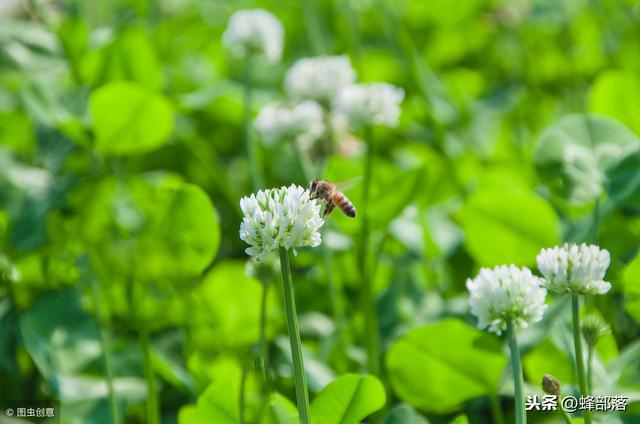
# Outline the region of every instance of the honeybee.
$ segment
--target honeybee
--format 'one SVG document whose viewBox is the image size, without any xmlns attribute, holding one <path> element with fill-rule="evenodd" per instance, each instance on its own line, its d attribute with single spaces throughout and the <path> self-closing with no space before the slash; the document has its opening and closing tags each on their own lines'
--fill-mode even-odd
<svg viewBox="0 0 640 424">
<path fill-rule="evenodd" d="M 356 177 L 341 183 L 335 184 L 319 179 L 315 179 L 310 182 L 309 187 L 310 199 L 322 199 L 325 203 L 325 207 L 323 215 L 323 218 L 330 214 L 331 212 L 336 206 L 346 215 L 353 218 L 356 216 L 356 209 L 353 204 L 339 189 L 343 190 L 354 185 L 362 179 L 360 177 Z"/>
</svg>

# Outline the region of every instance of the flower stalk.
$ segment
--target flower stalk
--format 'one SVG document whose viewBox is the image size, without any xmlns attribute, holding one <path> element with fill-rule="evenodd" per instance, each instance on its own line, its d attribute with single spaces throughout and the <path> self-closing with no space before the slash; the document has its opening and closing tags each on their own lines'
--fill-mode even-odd
<svg viewBox="0 0 640 424">
<path fill-rule="evenodd" d="M 256 190 L 263 185 L 258 156 L 258 148 L 251 136 L 251 113 L 253 101 L 252 76 L 251 71 L 252 63 L 250 54 L 245 59 L 244 67 L 243 82 L 244 114 L 243 112 L 243 137 L 244 141 L 250 168 L 253 189 Z"/>
<path fill-rule="evenodd" d="M 584 357 L 582 347 L 580 322 L 579 303 L 579 295 L 573 292 L 572 297 L 573 332 L 575 357 L 580 392 L 582 396 L 588 396 L 589 394 L 587 384 L 587 380 L 584 362 Z M 589 410 L 585 409 L 583 413 L 585 424 L 591 424 L 591 414 Z"/>
<path fill-rule="evenodd" d="M 99 324 L 99 329 L 102 347 L 104 355 L 104 359 L 106 375 L 107 391 L 108 396 L 111 419 L 112 424 L 120 424 L 121 421 L 117 403 L 117 399 L 113 383 L 114 377 L 112 362 L 112 348 L 110 335 L 105 327 L 106 317 L 101 303 L 100 288 L 98 279 L 92 278 L 92 292 Z"/>
<path fill-rule="evenodd" d="M 516 336 L 514 330 L 514 325 L 512 320 L 507 320 L 507 336 L 510 349 L 514 383 L 515 405 L 515 412 L 516 424 L 526 424 L 526 413 L 524 404 L 523 389 L 523 374 L 519 351 Z"/>
<path fill-rule="evenodd" d="M 152 365 L 150 341 L 149 333 L 147 329 L 142 329 L 139 333 L 139 339 L 142 351 L 144 372 L 147 389 L 147 422 L 150 424 L 160 424 L 160 412 L 159 405 L 155 383 L 155 378 Z"/>
<path fill-rule="evenodd" d="M 262 287 L 260 311 L 259 343 L 260 361 L 260 372 L 262 373 L 266 387 L 266 392 L 270 393 L 272 389 L 271 384 L 271 377 L 269 374 L 269 351 L 266 337 L 267 311 L 267 302 L 269 285 L 270 285 L 268 281 L 262 281 Z"/>
<path fill-rule="evenodd" d="M 367 354 L 368 364 L 368 368 L 371 373 L 375 375 L 379 375 L 380 354 L 379 351 L 379 335 L 374 292 L 369 257 L 370 231 L 370 221 L 367 212 L 369 206 L 371 191 L 371 183 L 373 172 L 375 153 L 375 142 L 370 126 L 365 126 L 364 133 L 368 148 L 365 160 L 365 166 L 363 184 L 363 193 L 362 208 L 365 212 L 361 218 L 361 230 L 358 257 L 361 280 L 361 305 L 364 316 L 365 326 L 365 347 Z"/>
<path fill-rule="evenodd" d="M 301 341 L 295 303 L 295 299 L 290 267 L 289 250 L 281 246 L 279 250 L 282 274 L 284 302 L 292 356 L 295 390 L 300 422 L 306 424 L 310 424 L 310 410 L 306 379 L 304 368 Z"/>
</svg>

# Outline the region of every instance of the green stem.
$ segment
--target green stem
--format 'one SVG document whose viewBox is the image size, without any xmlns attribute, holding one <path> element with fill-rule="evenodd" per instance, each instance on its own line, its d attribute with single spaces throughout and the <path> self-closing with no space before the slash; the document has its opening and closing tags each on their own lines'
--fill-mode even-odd
<svg viewBox="0 0 640 424">
<path fill-rule="evenodd" d="M 502 408 L 501 408 L 499 396 L 495 393 L 491 393 L 489 396 L 490 403 L 493 417 L 496 424 L 505 424 Z"/>
<path fill-rule="evenodd" d="M 592 230 L 592 239 L 595 244 L 599 243 L 598 242 L 598 237 L 600 217 L 600 199 L 596 199 L 593 211 Z"/>
<path fill-rule="evenodd" d="M 96 278 L 92 278 L 92 288 L 93 295 L 99 327 L 102 347 L 104 354 L 104 358 L 107 383 L 107 389 L 111 418 L 111 422 L 114 424 L 120 424 L 120 419 L 115 391 L 113 382 L 114 378 L 112 362 L 112 352 L 111 339 L 109 334 L 105 328 L 106 319 L 101 301 L 99 282 Z"/>
<path fill-rule="evenodd" d="M 280 257 L 283 285 L 284 304 L 286 312 L 288 330 L 291 348 L 293 366 L 296 397 L 299 413 L 299 419 L 302 424 L 310 424 L 309 399 L 307 389 L 306 377 L 304 369 L 302 350 L 299 328 L 296 311 L 294 289 L 291 274 L 289 258 L 289 253 L 287 249 L 280 247 Z"/>
<path fill-rule="evenodd" d="M 571 418 L 567 412 L 562 408 L 559 409 L 561 409 L 564 420 L 566 423 L 567 424 L 571 424 L 573 423 Z M 561 399 L 559 398 L 559 400 L 558 398 L 559 404 Z"/>
<path fill-rule="evenodd" d="M 579 309 L 579 294 L 572 294 L 573 333 L 574 339 L 575 357 L 580 393 L 583 396 L 588 396 L 589 393 L 587 383 L 582 346 L 581 335 Z M 584 420 L 585 424 L 591 424 L 591 415 L 590 411 L 585 409 L 583 412 Z"/>
<path fill-rule="evenodd" d="M 245 424 L 245 393 L 246 381 L 248 372 L 247 371 L 247 367 L 243 364 L 240 384 L 239 393 L 239 420 L 240 424 Z"/>
<path fill-rule="evenodd" d="M 319 25 L 319 16 L 315 7 L 315 0 L 302 0 L 301 6 L 305 23 L 304 27 L 306 30 L 310 49 L 314 55 L 321 55 L 324 51 L 324 40 Z"/>
<path fill-rule="evenodd" d="M 338 371 L 343 370 L 346 365 L 346 353 L 348 345 L 348 341 L 346 337 L 344 315 L 344 306 L 340 295 L 341 289 L 338 282 L 334 280 L 333 263 L 333 258 L 331 250 L 324 242 L 321 247 L 325 269 L 327 274 L 327 286 L 329 293 L 336 332 L 336 368 Z"/>
<path fill-rule="evenodd" d="M 155 384 L 155 377 L 153 371 L 151 357 L 149 332 L 146 328 L 139 331 L 139 339 L 142 351 L 145 378 L 147 387 L 147 423 L 152 424 L 160 424 L 160 418 L 159 406 Z"/>
<path fill-rule="evenodd" d="M 516 424 L 526 424 L 526 414 L 523 393 L 523 374 L 519 351 L 516 336 L 514 330 L 513 322 L 510 319 L 507 323 L 507 334 L 511 355 L 511 359 L 514 383 L 515 401 L 515 412 Z"/>
<path fill-rule="evenodd" d="M 265 279 L 262 283 L 263 290 L 262 291 L 260 311 L 259 345 L 261 366 L 260 370 L 263 376 L 266 387 L 267 394 L 272 391 L 271 378 L 269 372 L 269 356 L 268 345 L 266 336 L 267 314 L 267 305 L 269 282 Z"/>
<path fill-rule="evenodd" d="M 379 335 L 375 301 L 373 290 L 373 281 L 369 263 L 370 223 L 368 214 L 371 185 L 375 152 L 375 145 L 374 138 L 370 127 L 365 127 L 365 139 L 368 144 L 367 154 L 365 160 L 365 168 L 364 172 L 362 210 L 364 211 L 361 218 L 361 240 L 359 246 L 359 269 L 361 277 L 361 291 L 362 295 L 361 302 L 361 306 L 364 314 L 365 326 L 365 346 L 367 354 L 369 372 L 375 375 L 379 375 L 380 354 L 379 351 Z"/>
<path fill-rule="evenodd" d="M 588 346 L 587 357 L 587 389 L 589 393 L 591 393 L 593 385 L 592 377 L 592 367 L 593 357 L 594 347 L 590 345 Z"/>
<path fill-rule="evenodd" d="M 244 65 L 243 88 L 244 104 L 243 127 L 243 137 L 249 163 L 253 188 L 256 191 L 264 186 L 261 175 L 258 153 L 258 147 L 251 136 L 251 127 L 252 123 L 251 116 L 253 97 L 251 70 L 252 65 L 250 55 L 246 60 Z"/>
</svg>

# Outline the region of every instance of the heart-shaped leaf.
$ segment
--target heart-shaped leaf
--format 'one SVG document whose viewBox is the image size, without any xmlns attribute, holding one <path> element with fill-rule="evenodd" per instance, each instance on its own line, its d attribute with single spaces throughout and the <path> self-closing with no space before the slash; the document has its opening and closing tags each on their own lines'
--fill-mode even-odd
<svg viewBox="0 0 640 424">
<path fill-rule="evenodd" d="M 324 388 L 311 405 L 311 415 L 313 424 L 352 424 L 359 423 L 366 417 L 384 406 L 386 399 L 384 388 L 381 383 L 376 377 L 369 375 L 346 374 L 338 378 Z"/>
<path fill-rule="evenodd" d="M 395 392 L 402 400 L 415 407 L 427 412 L 446 413 L 456 410 L 467 400 L 488 394 L 496 390 L 506 363 L 499 338 L 474 328 L 457 319 L 447 319 L 415 329 L 396 341 L 389 350 L 386 357 L 386 364 L 391 383 Z"/>
<path fill-rule="evenodd" d="M 602 116 L 573 114 L 562 118 L 542 133 L 535 146 L 534 161 L 537 168 L 550 187 L 558 194 L 574 205 L 586 205 L 600 196 L 606 179 L 605 173 L 608 167 L 626 155 L 640 143 L 635 135 L 627 127 L 616 121 Z"/>
</svg>

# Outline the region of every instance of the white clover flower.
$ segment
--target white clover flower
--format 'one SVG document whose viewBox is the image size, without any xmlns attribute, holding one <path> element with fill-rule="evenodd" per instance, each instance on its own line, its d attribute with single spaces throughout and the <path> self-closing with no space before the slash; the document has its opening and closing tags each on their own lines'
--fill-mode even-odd
<svg viewBox="0 0 640 424">
<path fill-rule="evenodd" d="M 272 103 L 268 104 L 261 109 L 259 114 L 254 123 L 255 128 L 261 135 L 266 144 L 270 145 L 280 140 L 293 139 L 304 149 L 311 147 L 312 144 L 324 134 L 325 128 L 323 120 L 323 111 L 321 106 L 313 100 L 306 100 L 291 106 L 280 103 Z"/>
<path fill-rule="evenodd" d="M 401 111 L 400 105 L 404 98 L 404 92 L 402 89 L 387 83 L 368 83 L 366 84 L 357 84 L 349 86 L 342 90 L 336 99 L 334 105 L 337 110 L 345 114 L 348 118 L 352 125 L 356 126 L 378 124 L 392 127 L 397 125 L 399 116 Z"/>
<path fill-rule="evenodd" d="M 516 328 L 525 328 L 530 324 L 540 321 L 547 307 L 545 303 L 546 290 L 542 285 L 542 279 L 533 275 L 527 267 L 519 268 L 514 265 L 506 266 L 502 265 L 492 269 L 482 268 L 477 276 L 473 279 L 467 279 L 466 286 L 470 293 L 470 302 L 471 312 L 479 318 L 478 328 L 484 328 L 489 327 L 489 331 L 499 334 L 507 328 L 507 321 L 511 320 Z"/>
<path fill-rule="evenodd" d="M 229 48 L 233 55 L 242 58 L 255 54 L 264 56 L 271 62 L 275 62 L 279 61 L 282 55 L 283 47 L 283 27 L 277 18 L 266 10 L 260 9 L 250 9 L 235 12 L 230 18 L 226 29 L 223 34 L 223 44 Z"/>
<path fill-rule="evenodd" d="M 295 62 L 293 66 L 287 71 L 284 83 L 285 89 L 289 96 L 295 99 L 310 99 L 315 100 L 327 106 L 335 96 L 345 87 L 353 84 L 356 78 L 356 74 L 351 65 L 350 59 L 346 56 L 320 56 L 318 57 L 301 59 Z"/>
<path fill-rule="evenodd" d="M 241 199 L 240 204 L 244 217 L 240 227 L 240 238 L 251 246 L 244 251 L 250 256 L 254 256 L 259 260 L 264 260 L 271 252 L 283 247 L 287 249 L 292 248 L 295 254 L 298 247 L 309 246 L 313 247 L 318 246 L 321 242 L 320 228 L 324 223 L 320 213 L 321 207 L 317 200 L 310 200 L 308 190 L 293 184 L 291 186 L 274 189 L 261 190 L 256 194 Z"/>
<path fill-rule="evenodd" d="M 603 280 L 610 261 L 610 253 L 605 249 L 601 249 L 595 245 L 566 243 L 560 246 L 541 250 L 536 259 L 539 270 L 546 279 L 545 286 L 549 289 L 559 293 L 594 294 L 605 294 L 611 289 L 611 284 Z"/>
</svg>

